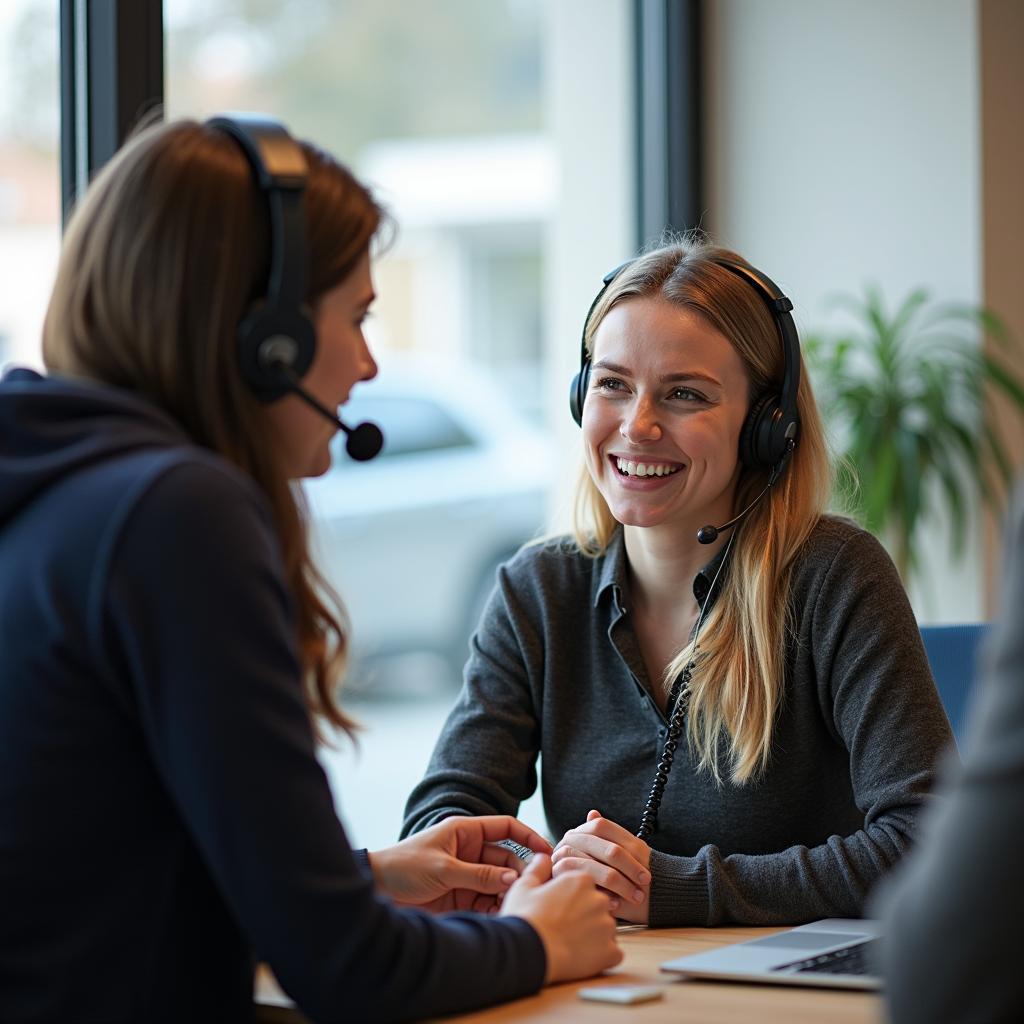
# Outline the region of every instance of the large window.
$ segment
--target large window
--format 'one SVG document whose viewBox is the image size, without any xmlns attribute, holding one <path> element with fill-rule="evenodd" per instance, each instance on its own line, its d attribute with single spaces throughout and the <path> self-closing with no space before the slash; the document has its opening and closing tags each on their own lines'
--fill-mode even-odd
<svg viewBox="0 0 1024 1024">
<path fill-rule="evenodd" d="M 395 840 L 404 799 L 419 777 L 460 678 L 469 636 L 492 585 L 496 564 L 548 525 L 555 482 L 576 446 L 564 399 L 577 354 L 580 321 L 604 271 L 633 250 L 629 128 L 631 35 L 629 1 L 437 0 L 415 5 L 398 0 L 164 0 L 167 115 L 202 118 L 218 110 L 263 109 L 347 162 L 391 210 L 398 224 L 396 240 L 374 266 L 380 298 L 367 332 L 381 364 L 379 380 L 356 388 L 350 416 L 377 418 L 393 445 L 375 462 L 356 465 L 339 452 L 332 472 L 306 486 L 321 564 L 346 601 L 352 621 L 354 657 L 348 687 L 354 713 L 370 726 L 357 757 L 345 741 L 324 757 L 354 842 L 373 846 Z"/>
<path fill-rule="evenodd" d="M 230 0 L 166 0 L 167 56 L 166 104 L 169 115 L 203 116 L 221 109 L 259 108 L 282 118 L 299 135 L 313 139 L 350 164 L 381 196 L 401 224 L 395 246 L 377 266 L 381 297 L 372 339 L 381 350 L 424 351 L 488 369 L 500 368 L 512 403 L 533 413 L 540 409 L 542 235 L 554 196 L 550 144 L 543 131 L 541 15 L 540 0 L 436 0 L 424 5 L 366 0 L 337 3 L 285 0 L 254 5 Z"/>
<path fill-rule="evenodd" d="M 6 0 L 0 7 L 0 269 L 0 366 L 11 363 L 36 366 L 40 363 L 41 328 L 56 263 L 60 230 L 60 179 L 58 159 L 59 119 L 57 37 L 57 6 L 54 0 Z"/>
</svg>

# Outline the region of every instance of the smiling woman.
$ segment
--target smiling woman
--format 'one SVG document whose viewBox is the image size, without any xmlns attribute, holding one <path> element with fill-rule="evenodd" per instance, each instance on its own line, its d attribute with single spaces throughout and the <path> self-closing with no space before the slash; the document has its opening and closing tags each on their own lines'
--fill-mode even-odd
<svg viewBox="0 0 1024 1024">
<path fill-rule="evenodd" d="M 456 814 L 514 813 L 537 786 L 537 755 L 549 827 L 556 838 L 555 871 L 584 870 L 613 895 L 619 918 L 649 924 L 793 923 L 831 916 L 859 916 L 869 887 L 910 845 L 936 760 L 951 738 L 910 607 L 891 562 L 875 540 L 850 522 L 824 514 L 831 476 L 821 422 L 802 363 L 788 301 L 770 280 L 735 254 L 696 239 L 642 254 L 608 278 L 585 323 L 580 372 L 571 390 L 572 413 L 583 430 L 584 463 L 578 488 L 575 535 L 524 548 L 504 569 L 473 645 L 464 689 L 406 812 L 406 833 Z"/>
<path fill-rule="evenodd" d="M 750 383 L 740 357 L 728 340 L 700 317 L 662 298 L 641 298 L 615 306 L 600 322 L 593 339 L 594 365 L 582 422 L 588 473 L 617 522 L 640 527 L 670 522 L 693 535 L 704 522 L 725 520 L 731 512 L 739 473 L 738 440 L 749 402 Z"/>
</svg>

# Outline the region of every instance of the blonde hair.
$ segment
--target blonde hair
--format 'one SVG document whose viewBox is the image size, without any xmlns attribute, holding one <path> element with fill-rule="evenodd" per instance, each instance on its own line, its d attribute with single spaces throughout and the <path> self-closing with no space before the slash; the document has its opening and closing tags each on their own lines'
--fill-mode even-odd
<svg viewBox="0 0 1024 1024">
<path fill-rule="evenodd" d="M 249 475 L 265 493 L 271 507 L 286 574 L 297 609 L 297 640 L 310 709 L 348 731 L 354 725 L 336 705 L 335 694 L 345 657 L 347 622 L 342 604 L 314 567 L 309 552 L 305 511 L 288 480 L 259 404 L 239 375 L 235 328 L 250 304 L 264 295 L 269 271 L 269 233 L 267 208 L 239 145 L 223 132 L 191 120 L 150 126 L 131 138 L 92 183 L 68 225 L 44 326 L 43 351 L 46 368 L 133 390 L 174 416 L 196 444 L 215 451 Z M 306 207 L 310 305 L 350 273 L 369 246 L 382 221 L 382 211 L 366 189 L 328 155 L 303 142 L 308 168 Z"/>
<path fill-rule="evenodd" d="M 689 639 L 666 668 L 666 684 L 677 678 L 695 656 L 698 664 L 691 679 L 687 736 L 701 766 L 721 782 L 720 755 L 728 754 L 730 780 L 738 785 L 758 778 L 769 762 L 774 724 L 782 696 L 786 639 L 790 629 L 789 586 L 793 561 L 826 509 L 831 487 L 831 468 L 821 419 L 802 360 L 797 402 L 801 425 L 797 447 L 783 475 L 737 530 L 724 583 L 701 628 L 698 658 Z M 594 307 L 587 329 L 586 345 L 591 352 L 593 335 L 611 308 L 633 297 L 657 297 L 700 315 L 731 342 L 744 364 L 750 383 L 750 401 L 780 390 L 783 366 L 782 342 L 772 316 L 756 289 L 716 261 L 722 259 L 745 262 L 734 253 L 693 237 L 644 253 L 619 273 Z M 592 556 L 603 554 L 619 525 L 584 466 L 575 495 L 574 534 L 581 551 Z M 743 466 L 735 495 L 736 508 L 744 508 L 767 483 L 767 470 Z"/>
</svg>

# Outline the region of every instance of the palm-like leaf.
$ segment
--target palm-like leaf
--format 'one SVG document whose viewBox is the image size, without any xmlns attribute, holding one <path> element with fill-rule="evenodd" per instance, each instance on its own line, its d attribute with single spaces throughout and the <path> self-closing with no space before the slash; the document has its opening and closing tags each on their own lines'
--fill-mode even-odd
<svg viewBox="0 0 1024 1024">
<path fill-rule="evenodd" d="M 913 290 L 890 316 L 878 288 L 868 287 L 863 297 L 839 296 L 835 304 L 854 315 L 860 330 L 835 338 L 814 335 L 805 341 L 805 354 L 819 391 L 823 412 L 838 441 L 844 470 L 837 475 L 838 496 L 868 528 L 887 543 L 905 580 L 919 567 L 918 532 L 928 513 L 927 496 L 941 494 L 951 519 L 953 554 L 961 555 L 966 536 L 968 504 L 964 488 L 974 487 L 986 503 L 995 508 L 1002 502 L 1013 471 L 1005 446 L 986 411 L 985 394 L 990 387 L 997 389 L 1024 415 L 1024 384 L 1001 359 L 980 349 L 979 333 L 1004 346 L 1008 335 L 1002 322 L 989 311 L 956 304 L 930 304 L 926 289 Z"/>
</svg>

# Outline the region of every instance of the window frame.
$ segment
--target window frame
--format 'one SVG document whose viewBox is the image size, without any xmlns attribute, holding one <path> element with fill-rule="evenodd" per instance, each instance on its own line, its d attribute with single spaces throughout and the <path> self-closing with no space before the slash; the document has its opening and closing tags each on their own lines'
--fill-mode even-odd
<svg viewBox="0 0 1024 1024">
<path fill-rule="evenodd" d="M 117 150 L 140 119 L 162 109 L 164 90 L 164 37 L 162 0 L 60 0 L 59 28 L 60 80 L 60 154 L 63 221 L 66 225 L 77 196 L 83 192 L 93 176 Z"/>
<path fill-rule="evenodd" d="M 162 0 L 60 0 L 60 62 L 62 211 L 65 224 L 77 196 L 123 142 L 137 121 L 163 109 L 165 37 Z M 700 225 L 705 205 L 702 151 L 703 117 L 702 59 L 703 0 L 634 0 L 636 59 L 636 97 L 637 233 L 642 242 L 658 238 L 665 229 L 680 231 Z"/>
<path fill-rule="evenodd" d="M 635 0 L 637 167 L 637 226 L 641 243 L 654 242 L 667 230 L 678 232 L 700 226 L 706 205 L 703 169 L 703 91 L 702 42 L 704 19 L 703 0 Z"/>
</svg>

